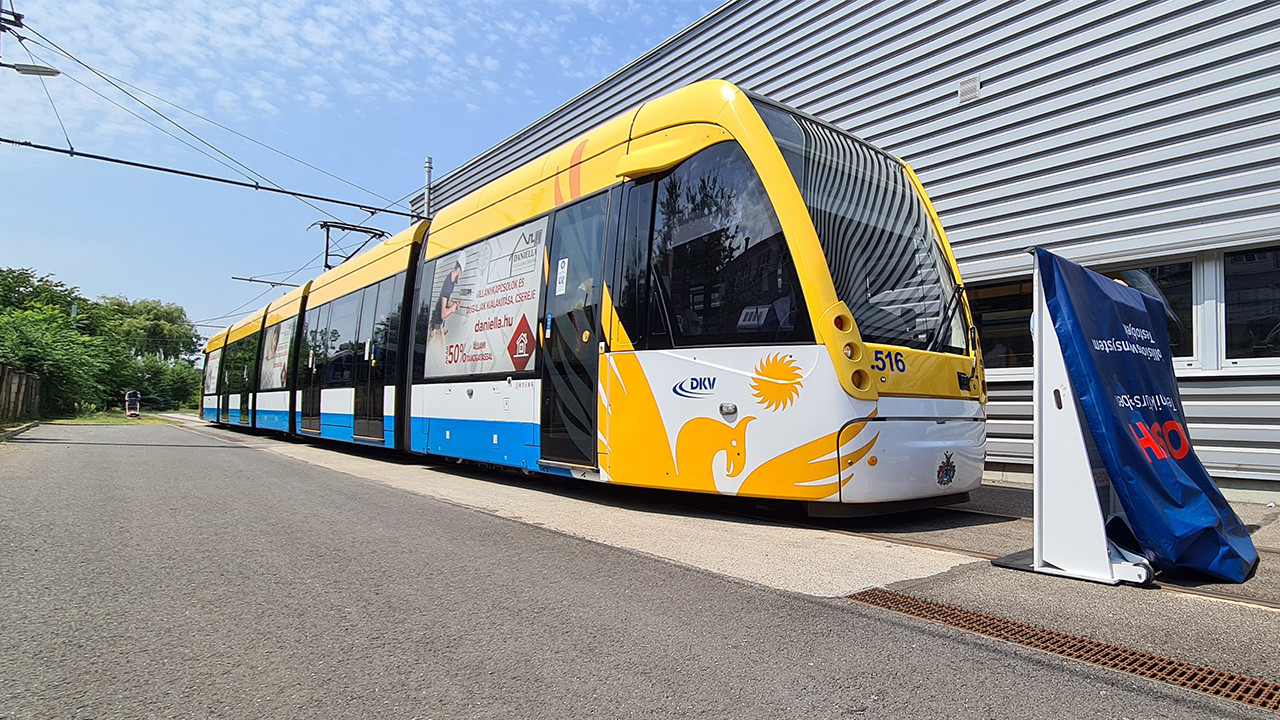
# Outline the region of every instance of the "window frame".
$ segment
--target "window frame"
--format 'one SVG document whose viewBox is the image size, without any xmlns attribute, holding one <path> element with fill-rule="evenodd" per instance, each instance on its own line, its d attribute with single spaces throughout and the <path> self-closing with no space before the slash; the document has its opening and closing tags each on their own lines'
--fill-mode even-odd
<svg viewBox="0 0 1280 720">
<path fill-rule="evenodd" d="M 1105 272 L 1186 262 L 1191 262 L 1192 296 L 1192 354 L 1171 358 L 1177 378 L 1219 378 L 1269 376 L 1280 375 L 1280 357 L 1227 358 L 1226 293 L 1226 256 L 1251 250 L 1280 252 L 1280 239 L 1270 238 L 1249 243 L 1200 251 L 1145 256 L 1089 265 L 1090 269 Z M 1011 368 L 984 368 L 988 378 L 994 381 L 1024 381 L 1032 379 L 1034 365 Z M 972 283 L 973 287 L 1010 284 L 1031 279 L 1020 275 Z"/>
<path fill-rule="evenodd" d="M 1228 348 L 1226 314 L 1226 255 L 1257 250 L 1280 253 L 1280 240 L 1273 239 L 1268 242 L 1256 243 L 1226 248 L 1206 253 L 1206 266 L 1214 270 L 1211 276 L 1213 292 L 1212 315 L 1216 327 L 1214 332 L 1216 369 L 1220 375 L 1255 374 L 1260 370 L 1269 374 L 1280 373 L 1280 356 L 1270 357 L 1232 359 L 1226 356 Z"/>
</svg>

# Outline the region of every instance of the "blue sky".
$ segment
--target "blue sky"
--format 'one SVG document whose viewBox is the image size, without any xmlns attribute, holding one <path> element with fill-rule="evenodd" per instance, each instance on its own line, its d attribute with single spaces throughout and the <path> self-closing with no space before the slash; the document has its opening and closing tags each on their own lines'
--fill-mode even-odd
<svg viewBox="0 0 1280 720">
<path fill-rule="evenodd" d="M 385 201 L 168 105 L 173 103 L 393 201 L 422 186 L 424 157 L 432 155 L 437 178 L 523 128 L 716 8 L 717 0 L 532 0 L 528 2 L 449 0 L 12 0 L 28 26 L 25 48 L 8 32 L 0 37 L 3 62 L 45 64 L 66 74 L 43 81 L 0 68 L 0 136 L 42 144 L 93 153 L 244 180 L 244 175 L 206 157 L 99 96 L 95 91 L 200 147 L 199 143 L 40 41 L 37 32 L 87 65 L 164 100 L 132 92 L 235 160 L 290 190 L 380 205 Z M 291 198 L 6 145 L 0 147 L 0 267 L 29 267 L 80 288 L 85 295 L 115 294 L 181 303 L 193 320 L 224 326 L 285 291 L 230 280 L 230 275 L 280 278 L 324 252 L 323 232 L 306 228 L 319 219 L 365 222 L 364 212 L 319 204 L 317 210 Z M 397 232 L 407 220 L 382 215 L 364 223 Z M 307 280 L 320 272 L 317 260 L 294 279 Z"/>
</svg>

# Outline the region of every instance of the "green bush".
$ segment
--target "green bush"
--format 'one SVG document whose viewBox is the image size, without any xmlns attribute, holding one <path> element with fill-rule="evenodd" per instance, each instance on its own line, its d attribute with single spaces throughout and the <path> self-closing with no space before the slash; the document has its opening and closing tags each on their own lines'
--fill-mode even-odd
<svg viewBox="0 0 1280 720">
<path fill-rule="evenodd" d="M 66 416 L 121 405 L 125 391 L 140 390 L 145 406 L 152 409 L 169 409 L 198 404 L 202 378 L 192 365 L 201 339 L 181 306 L 148 299 L 133 301 L 117 296 L 104 296 L 93 302 L 81 296 L 78 289 L 27 268 L 0 268 L 0 361 L 41 377 L 41 413 Z"/>
<path fill-rule="evenodd" d="M 39 305 L 27 310 L 10 309 L 0 313 L 0 361 L 39 376 L 41 380 L 41 413 L 62 415 L 88 411 L 101 407 L 104 400 L 101 378 L 108 365 L 100 342 L 95 338 L 85 337 L 78 332 L 70 317 L 59 309 L 49 305 Z"/>
</svg>

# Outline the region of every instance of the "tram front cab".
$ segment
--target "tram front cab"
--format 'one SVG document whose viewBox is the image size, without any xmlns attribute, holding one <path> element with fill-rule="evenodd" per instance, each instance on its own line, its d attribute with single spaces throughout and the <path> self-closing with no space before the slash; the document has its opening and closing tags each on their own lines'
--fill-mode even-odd
<svg viewBox="0 0 1280 720">
<path fill-rule="evenodd" d="M 722 93 L 677 93 L 644 105 L 636 115 L 629 152 L 619 163 L 619 174 L 630 177 L 611 292 L 613 322 L 609 350 L 600 370 L 600 468 L 610 481 L 704 492 L 807 501 L 813 514 L 877 512 L 963 500 L 981 481 L 985 446 L 984 386 L 975 334 L 959 273 L 940 224 L 917 178 L 904 162 L 831 126 L 720 82 L 704 84 Z M 688 118 L 682 126 L 668 121 L 678 111 Z"/>
</svg>

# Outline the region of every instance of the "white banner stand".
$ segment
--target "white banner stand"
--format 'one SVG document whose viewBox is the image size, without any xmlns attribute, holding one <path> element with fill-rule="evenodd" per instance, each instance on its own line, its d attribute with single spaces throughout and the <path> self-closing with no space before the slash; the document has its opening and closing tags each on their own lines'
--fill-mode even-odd
<svg viewBox="0 0 1280 720">
<path fill-rule="evenodd" d="M 1116 516 L 1124 517 L 1105 471 L 1091 464 L 1085 434 L 1057 335 L 1051 323 L 1038 266 L 1034 273 L 1034 302 L 1032 320 L 1034 351 L 1034 546 L 1029 567 L 1025 551 L 993 561 L 996 565 L 1111 584 L 1122 582 L 1144 584 L 1153 577 L 1152 568 L 1145 558 L 1123 549 L 1106 536 L 1106 523 Z"/>
</svg>

